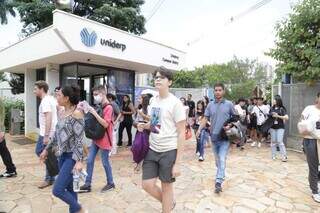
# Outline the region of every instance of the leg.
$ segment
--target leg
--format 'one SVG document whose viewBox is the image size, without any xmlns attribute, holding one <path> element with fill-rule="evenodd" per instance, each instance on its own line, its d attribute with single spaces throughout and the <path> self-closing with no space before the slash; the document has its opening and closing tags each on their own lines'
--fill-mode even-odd
<svg viewBox="0 0 320 213">
<path fill-rule="evenodd" d="M 165 213 L 170 213 L 172 209 L 173 205 L 173 183 L 169 183 L 161 182 L 162 190 L 162 212 Z"/>
<path fill-rule="evenodd" d="M 89 155 L 87 161 L 87 175 L 88 173 L 85 183 L 87 186 L 91 186 L 92 179 L 94 167 L 94 164 L 97 153 L 99 149 L 97 145 L 93 142 L 90 148 Z"/>
<path fill-rule="evenodd" d="M 317 149 L 316 140 L 310 139 L 304 139 L 303 144 L 306 156 L 309 169 L 309 185 L 311 189 L 313 194 L 317 194 L 318 192 L 318 174 L 319 170 L 318 169 L 319 161 L 317 153 Z"/>
<path fill-rule="evenodd" d="M 110 163 L 109 160 L 109 152 L 111 151 L 107 150 L 100 150 L 101 152 L 101 158 L 103 166 L 104 167 L 107 179 L 107 184 L 110 185 L 114 184 L 112 172 L 112 168 Z"/>
<path fill-rule="evenodd" d="M 218 158 L 219 163 L 218 168 L 216 179 L 216 183 L 217 182 L 222 184 L 225 178 L 225 176 L 226 160 L 230 144 L 228 141 L 221 141 L 219 145 L 218 154 L 216 158 Z"/>
<path fill-rule="evenodd" d="M 14 164 L 13 163 L 11 155 L 6 145 L 6 143 L 5 139 L 1 142 L 0 143 L 0 153 L 2 160 L 6 167 L 6 172 L 11 173 L 12 173 L 16 172 L 16 168 Z"/>
<path fill-rule="evenodd" d="M 283 158 L 287 157 L 286 147 L 285 146 L 283 141 L 285 129 L 278 129 L 277 134 L 277 141 L 279 145 L 280 151 L 281 154 Z"/>
<path fill-rule="evenodd" d="M 160 202 L 162 202 L 162 190 L 156 185 L 157 179 L 158 178 L 154 178 L 150 179 L 144 180 L 142 182 L 142 187 L 144 190 L 145 191 Z"/>
<path fill-rule="evenodd" d="M 73 181 L 70 181 L 70 182 L 66 189 L 67 189 L 67 193 L 68 191 L 74 199 L 78 202 L 78 195 L 75 191 L 74 193 L 73 186 Z M 77 210 L 70 206 L 69 208 L 69 212 L 77 212 Z"/>
<path fill-rule="evenodd" d="M 118 142 L 118 146 L 122 146 L 122 143 L 123 131 L 125 127 L 125 126 L 124 122 L 121 122 L 119 127 Z"/>
<path fill-rule="evenodd" d="M 272 158 L 275 158 L 276 157 L 277 147 L 277 130 L 275 129 L 270 129 L 271 139 L 271 144 Z"/>
<path fill-rule="evenodd" d="M 77 201 L 77 200 L 74 194 L 72 186 L 73 180 L 72 170 L 73 170 L 75 163 L 75 162 L 72 158 L 72 154 L 68 153 L 64 153 L 60 158 L 59 163 L 60 170 L 57 178 L 53 188 L 53 195 L 59 198 L 63 201 L 69 205 L 70 213 L 74 213 L 80 211 L 81 207 Z"/>
<path fill-rule="evenodd" d="M 36 146 L 35 151 L 36 155 L 39 157 L 42 152 L 45 148 L 46 147 L 43 142 L 43 136 L 39 136 Z M 49 176 L 48 170 L 46 166 L 45 175 L 45 181 L 46 182 L 49 183 L 54 181 L 54 177 Z M 45 184 L 44 182 L 44 185 L 42 186 L 45 186 Z M 41 185 L 40 188 L 42 188 Z"/>
<path fill-rule="evenodd" d="M 206 138 L 207 131 L 206 130 L 202 130 L 200 135 L 199 148 L 200 156 L 203 157 L 204 157 L 204 149 L 206 140 L 207 136 Z"/>
<path fill-rule="evenodd" d="M 131 123 L 127 123 L 125 127 L 126 127 L 126 129 L 128 137 L 128 146 L 131 146 L 132 144 L 132 123 L 130 122 Z"/>
</svg>

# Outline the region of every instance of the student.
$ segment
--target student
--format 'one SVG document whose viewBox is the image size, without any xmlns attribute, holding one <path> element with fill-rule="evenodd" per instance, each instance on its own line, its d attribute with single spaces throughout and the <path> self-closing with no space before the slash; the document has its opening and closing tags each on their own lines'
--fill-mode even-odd
<svg viewBox="0 0 320 213">
<path fill-rule="evenodd" d="M 320 194 L 318 190 L 319 172 L 319 160 L 318 153 L 320 149 L 317 145 L 317 140 L 320 139 L 320 91 L 317 96 L 316 104 L 308 106 L 304 109 L 302 113 L 301 120 L 306 121 L 309 123 L 313 130 L 311 132 L 306 130 L 302 131 L 303 141 L 303 146 L 306 156 L 309 169 L 309 185 L 312 192 L 312 197 L 316 202 L 320 203 Z"/>
<path fill-rule="evenodd" d="M 184 107 L 184 110 L 186 114 L 186 118 L 188 118 L 188 114 L 189 116 L 190 109 L 185 98 L 183 97 L 181 97 L 180 100 Z"/>
<path fill-rule="evenodd" d="M 57 147 L 57 153 L 59 157 L 59 166 L 60 170 L 53 187 L 53 195 L 59 198 L 69 205 L 69 213 L 80 213 L 84 212 L 78 201 L 77 193 L 73 191 L 73 171 L 81 172 L 83 166 L 82 164 L 83 154 L 84 121 L 82 112 L 77 109 L 77 105 L 80 99 L 80 90 L 78 86 L 66 86 L 58 91 L 57 98 L 58 104 L 64 107 L 64 111 L 61 118 L 58 123 L 56 131 L 50 142 L 42 152 L 39 158 L 43 161 L 45 160 L 48 154 L 48 148 Z"/>
<path fill-rule="evenodd" d="M 262 126 L 265 122 L 269 113 L 269 107 L 263 104 L 263 99 L 262 97 L 258 97 L 257 100 L 257 105 L 253 108 L 253 112 L 255 115 L 257 119 L 257 133 L 258 137 L 254 139 L 257 139 L 250 145 L 253 147 L 257 145 L 259 149 L 261 146 L 261 142 L 263 137 L 263 133 L 261 130 Z"/>
<path fill-rule="evenodd" d="M 38 157 L 45 148 L 48 143 L 50 138 L 54 135 L 57 122 L 57 116 L 58 118 L 57 109 L 57 102 L 54 97 L 47 94 L 49 89 L 48 84 L 44 81 L 36 81 L 34 89 L 34 93 L 37 97 L 41 99 L 41 102 L 39 106 L 39 127 L 40 131 L 38 140 L 36 146 L 35 151 Z M 38 186 L 39 189 L 43 189 L 53 184 L 55 177 L 49 176 L 48 170 L 46 167 L 46 173 L 44 182 Z"/>
<path fill-rule="evenodd" d="M 281 97 L 277 96 L 276 96 L 273 102 L 273 105 L 270 112 L 271 115 L 274 119 L 274 123 L 270 130 L 271 137 L 271 141 L 272 159 L 275 160 L 277 151 L 277 146 L 279 146 L 280 152 L 282 156 L 282 161 L 285 162 L 287 161 L 287 155 L 286 148 L 283 141 L 285 130 L 285 123 L 289 118 L 287 114 L 286 109 L 283 105 L 283 103 Z"/>
<path fill-rule="evenodd" d="M 113 110 L 113 126 L 112 143 L 112 149 L 110 153 L 111 155 L 115 155 L 117 152 L 117 147 L 118 135 L 119 125 L 119 121 L 121 117 L 120 108 L 118 104 L 116 102 L 116 96 L 110 93 L 108 93 L 107 96 L 108 101 L 111 103 Z"/>
<path fill-rule="evenodd" d="M 121 113 L 122 115 L 123 121 L 120 123 L 119 132 L 118 146 L 122 146 L 123 130 L 126 128 L 127 133 L 128 137 L 128 142 L 127 146 L 130 147 L 132 144 L 132 130 L 133 120 L 132 116 L 135 112 L 135 110 L 133 105 L 131 102 L 129 95 L 125 95 L 123 98 L 123 101 Z"/>
<path fill-rule="evenodd" d="M 192 99 L 192 94 L 188 94 L 186 104 L 187 104 L 189 108 L 188 117 L 188 123 L 191 125 L 193 125 L 195 117 L 195 107 L 196 109 L 195 103 Z"/>
<path fill-rule="evenodd" d="M 224 180 L 225 176 L 226 160 L 230 144 L 227 137 L 225 135 L 225 131 L 230 129 L 230 125 L 225 125 L 234 118 L 236 114 L 232 102 L 224 99 L 225 90 L 225 86 L 221 83 L 216 83 L 214 86 L 214 90 L 215 100 L 208 105 L 205 112 L 205 116 L 202 120 L 201 124 L 197 133 L 197 137 L 199 137 L 202 130 L 206 125 L 209 119 L 211 124 L 211 136 L 213 152 L 215 156 L 217 171 L 215 183 L 215 193 L 219 193 L 222 192 L 222 184 Z"/>
<path fill-rule="evenodd" d="M 0 154 L 3 162 L 6 168 L 6 170 L 4 173 L 0 174 L 0 178 L 7 178 L 16 177 L 17 175 L 16 168 L 12 160 L 12 158 L 9 150 L 6 145 L 5 136 L 5 128 L 4 124 L 5 116 L 5 111 L 4 104 L 1 97 L 0 98 Z"/>
<path fill-rule="evenodd" d="M 204 148 L 206 140 L 209 138 L 209 125 L 206 126 L 206 127 L 202 129 L 200 136 L 196 138 L 197 142 L 196 149 L 196 154 L 200 157 L 197 159 L 201 162 L 204 161 Z M 204 117 L 205 109 L 204 102 L 202 101 L 198 101 L 197 104 L 196 116 L 194 128 L 196 134 L 200 126 L 201 122 Z"/>
<path fill-rule="evenodd" d="M 150 140 L 150 148 L 148 153 L 144 160 L 143 165 L 142 186 L 144 190 L 157 200 L 162 203 L 162 212 L 167 213 L 171 212 L 175 205 L 173 193 L 173 183 L 178 176 L 180 176 L 180 167 L 182 151 L 182 145 L 185 140 L 185 135 L 186 115 L 182 103 L 174 95 L 169 92 L 169 88 L 172 84 L 173 78 L 173 73 L 165 68 L 161 67 L 154 72 L 155 86 L 159 93 L 159 95 L 155 96 L 150 106 L 149 116 L 151 117 L 151 121 L 146 124 L 138 124 L 138 130 L 142 131 L 146 129 L 151 129 Z M 158 187 L 156 183 L 158 178 L 161 180 L 161 188 Z"/>
<path fill-rule="evenodd" d="M 101 154 L 101 159 L 105 172 L 107 180 L 106 181 L 106 185 L 102 188 L 101 192 L 105 192 L 114 189 L 115 185 L 113 180 L 112 169 L 109 158 L 109 154 L 112 148 L 112 143 L 113 121 L 113 110 L 112 106 L 108 100 L 106 96 L 106 91 L 105 87 L 101 85 L 93 88 L 93 96 L 96 104 L 100 104 L 103 109 L 103 117 L 99 117 L 101 116 L 93 109 L 95 108 L 90 107 L 89 112 L 93 114 L 97 120 L 106 130 L 106 132 L 103 138 L 98 140 L 94 140 L 90 148 L 89 155 L 87 161 L 87 172 L 88 174 L 84 185 L 79 188 L 81 192 L 91 192 L 91 187 L 94 165 L 95 159 L 99 149 Z"/>
</svg>

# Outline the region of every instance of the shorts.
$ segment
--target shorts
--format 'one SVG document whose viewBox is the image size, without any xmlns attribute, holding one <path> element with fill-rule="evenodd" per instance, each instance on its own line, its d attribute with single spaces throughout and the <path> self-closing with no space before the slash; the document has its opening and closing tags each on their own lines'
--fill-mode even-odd
<svg viewBox="0 0 320 213">
<path fill-rule="evenodd" d="M 142 179 L 145 180 L 151 179 L 159 177 L 160 181 L 163 182 L 167 183 L 171 183 L 175 182 L 175 178 L 172 177 L 172 169 L 176 159 L 177 154 L 177 150 L 172 150 L 165 152 L 156 152 L 150 149 L 149 150 L 143 162 L 142 169 Z"/>
<path fill-rule="evenodd" d="M 262 131 L 262 126 L 264 125 L 257 125 L 257 133 L 260 134 L 264 134 Z"/>
</svg>

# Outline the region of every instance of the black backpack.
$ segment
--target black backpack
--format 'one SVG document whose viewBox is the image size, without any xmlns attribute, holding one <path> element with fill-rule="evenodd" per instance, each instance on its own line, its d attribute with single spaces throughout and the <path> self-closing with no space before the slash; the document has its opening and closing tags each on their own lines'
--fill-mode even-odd
<svg viewBox="0 0 320 213">
<path fill-rule="evenodd" d="M 92 113 L 88 112 L 84 117 L 85 126 L 84 128 L 86 137 L 93 140 L 98 140 L 104 137 L 106 130 L 97 120 Z M 98 114 L 102 117 L 103 117 L 103 111 L 104 107 L 100 106 L 102 105 L 98 105 L 94 107 L 94 108 Z"/>
</svg>

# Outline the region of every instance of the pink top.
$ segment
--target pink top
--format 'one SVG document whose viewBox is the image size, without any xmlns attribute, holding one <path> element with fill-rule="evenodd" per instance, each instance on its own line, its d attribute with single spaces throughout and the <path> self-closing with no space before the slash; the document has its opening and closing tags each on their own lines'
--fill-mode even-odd
<svg viewBox="0 0 320 213">
<path fill-rule="evenodd" d="M 111 105 L 108 105 L 104 107 L 103 112 L 103 116 L 104 120 L 108 123 L 108 127 L 106 132 L 103 138 L 98 140 L 94 141 L 97 146 L 102 149 L 111 150 L 112 146 L 113 127 L 112 119 L 113 113 L 113 109 Z M 108 131 L 108 135 L 107 133 Z M 109 138 L 108 136 L 109 134 Z"/>
</svg>

